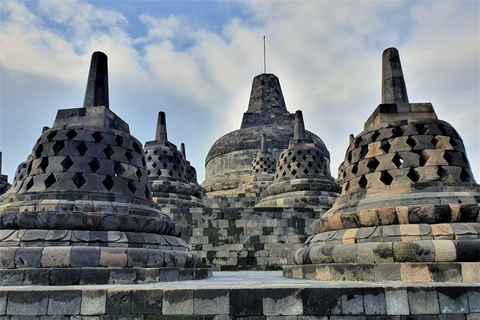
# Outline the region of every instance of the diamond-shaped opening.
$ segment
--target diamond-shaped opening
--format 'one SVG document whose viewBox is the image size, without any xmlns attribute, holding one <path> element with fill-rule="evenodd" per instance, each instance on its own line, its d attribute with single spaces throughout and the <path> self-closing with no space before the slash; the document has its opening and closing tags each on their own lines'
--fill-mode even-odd
<svg viewBox="0 0 480 320">
<path fill-rule="evenodd" d="M 317 174 L 319 174 L 321 172 L 317 169 L 315 169 L 314 173 Z"/>
<path fill-rule="evenodd" d="M 392 158 L 392 162 L 399 169 L 403 162 L 403 160 L 398 153 Z"/>
<path fill-rule="evenodd" d="M 155 164 L 154 162 L 152 165 L 153 168 L 156 168 L 157 166 L 156 162 Z"/>
<path fill-rule="evenodd" d="M 150 170 L 147 170 L 147 174 L 148 176 L 152 173 L 151 172 Z"/>
<path fill-rule="evenodd" d="M 63 171 L 68 171 L 69 169 L 74 163 L 71 159 L 71 158 L 67 156 L 66 158 L 62 160 L 61 164 L 63 168 Z"/>
<path fill-rule="evenodd" d="M 292 155 L 292 152 L 290 150 L 287 154 L 288 156 Z"/>
<path fill-rule="evenodd" d="M 161 176 L 162 174 L 161 170 L 159 169 L 156 171 L 158 176 Z"/>
<path fill-rule="evenodd" d="M 407 176 L 410 180 L 414 182 L 418 182 L 418 181 L 420 178 L 419 174 L 412 168 L 413 169 L 410 169 L 407 175 Z"/>
<path fill-rule="evenodd" d="M 255 169 L 255 172 L 259 172 L 259 169 Z"/>
<path fill-rule="evenodd" d="M 151 155 L 150 157 L 149 155 L 147 158 L 148 161 L 151 161 L 152 159 Z"/>
<path fill-rule="evenodd" d="M 167 163 L 163 163 L 163 167 L 165 170 L 168 166 L 168 164 Z"/>
<path fill-rule="evenodd" d="M 114 153 L 114 151 L 111 146 L 107 146 L 103 151 L 106 156 L 107 160 L 108 158 L 109 160 Z"/>
<path fill-rule="evenodd" d="M 365 176 L 364 174 L 359 180 L 358 184 L 360 188 L 365 189 L 367 185 L 368 181 Z"/>
<path fill-rule="evenodd" d="M 299 155 L 302 154 L 302 150 L 297 150 L 297 154 Z"/>
<path fill-rule="evenodd" d="M 306 169 L 303 170 L 304 174 L 308 174 L 310 172 Z"/>
<path fill-rule="evenodd" d="M 435 149 L 436 147 L 437 149 L 437 146 L 439 142 L 439 140 L 434 137 L 435 138 L 432 138 L 430 142 L 431 142 Z"/>
<path fill-rule="evenodd" d="M 27 192 L 32 186 L 33 188 L 34 183 L 34 179 L 32 177 L 27 184 L 26 187 Z"/>
<path fill-rule="evenodd" d="M 376 130 L 372 136 L 372 141 L 375 142 L 376 140 L 380 135 L 381 134 L 377 131 Z"/>
<path fill-rule="evenodd" d="M 307 166 L 311 168 L 313 166 L 312 162 L 308 162 L 307 165 Z"/>
<path fill-rule="evenodd" d="M 177 175 L 179 176 L 177 177 L 182 177 L 182 175 L 179 171 Z"/>
<path fill-rule="evenodd" d="M 53 185 L 56 181 L 56 179 L 54 175 L 55 174 L 50 174 L 44 182 L 45 188 L 47 189 Z M 33 181 L 33 180 L 34 179 L 30 180 Z"/>
<path fill-rule="evenodd" d="M 297 172 L 294 168 L 294 171 L 293 169 L 291 173 L 294 175 L 298 174 L 297 173 Z"/>
<path fill-rule="evenodd" d="M 365 145 L 361 147 L 360 155 L 359 156 L 359 160 L 361 160 L 365 159 L 366 154 L 367 156 L 368 150 L 368 145 Z"/>
<path fill-rule="evenodd" d="M 92 135 L 92 137 L 96 143 L 98 143 L 102 141 L 103 139 L 103 135 L 99 132 L 94 132 Z"/>
<path fill-rule="evenodd" d="M 122 164 L 119 162 L 115 162 L 114 169 L 115 175 L 118 176 L 122 176 L 125 171 L 126 171 Z"/>
<path fill-rule="evenodd" d="M 47 157 L 44 158 L 43 157 L 38 167 L 39 168 L 41 169 L 44 174 L 45 172 L 49 162 Z"/>
<path fill-rule="evenodd" d="M 128 189 L 133 193 L 131 194 L 135 194 L 135 193 L 137 189 L 135 186 L 135 184 L 131 181 L 129 181 L 127 185 Z"/>
<path fill-rule="evenodd" d="M 357 137 L 359 138 L 355 139 L 354 144 L 355 148 L 358 148 L 359 144 L 362 142 L 362 138 L 361 137 Z"/>
<path fill-rule="evenodd" d="M 392 129 L 392 133 L 395 137 L 399 137 L 403 135 L 404 133 L 404 131 L 400 128 L 402 127 L 395 127 Z"/>
<path fill-rule="evenodd" d="M 163 152 L 164 155 L 167 155 L 168 152 L 165 150 Z"/>
<path fill-rule="evenodd" d="M 115 141 L 117 145 L 117 146 L 122 147 L 124 142 L 124 139 L 122 137 L 118 136 L 116 136 Z"/>
<path fill-rule="evenodd" d="M 111 176 L 106 176 L 106 178 L 104 179 L 102 183 L 107 190 L 109 191 L 113 188 L 114 184 L 113 180 Z"/>
<path fill-rule="evenodd" d="M 380 180 L 386 185 L 390 185 L 392 183 L 393 179 L 393 177 L 386 171 L 385 171 L 381 173 Z"/>
<path fill-rule="evenodd" d="M 437 172 L 437 173 L 440 178 L 440 180 L 444 181 L 445 180 L 448 178 L 449 174 L 447 170 L 446 170 L 441 166 L 439 166 Z"/>
<path fill-rule="evenodd" d="M 153 153 L 155 155 L 157 155 L 158 151 L 157 153 L 157 150 L 154 150 Z"/>
<path fill-rule="evenodd" d="M 84 156 L 86 152 L 88 149 L 85 143 L 83 141 L 77 146 L 77 150 L 78 150 L 80 155 L 83 156 Z"/>
<path fill-rule="evenodd" d="M 415 127 L 418 133 L 418 134 L 423 135 L 421 134 L 425 134 L 427 133 L 429 128 L 425 125 L 423 124 L 416 124 Z"/>
<path fill-rule="evenodd" d="M 452 163 L 453 157 L 450 152 L 446 151 L 445 150 L 443 157 L 447 162 L 450 166 Z"/>
<path fill-rule="evenodd" d="M 129 163 L 131 163 L 132 158 L 133 160 L 133 156 L 128 150 L 125 154 L 125 156 Z"/>
<path fill-rule="evenodd" d="M 376 169 L 380 163 L 377 159 L 373 157 L 368 160 L 367 167 L 372 170 L 376 170 Z"/>
<path fill-rule="evenodd" d="M 345 185 L 345 191 L 348 191 L 350 187 L 350 182 L 347 182 Z"/>
<path fill-rule="evenodd" d="M 137 169 L 136 174 L 138 179 L 140 180 L 142 176 L 142 173 L 140 169 Z"/>
<path fill-rule="evenodd" d="M 142 157 L 142 162 L 143 166 L 146 166 L 146 162 L 144 157 Z"/>
<path fill-rule="evenodd" d="M 170 171 L 167 173 L 171 176 L 173 176 L 173 172 L 171 171 Z"/>
<path fill-rule="evenodd" d="M 88 162 L 87 165 L 90 169 L 92 173 L 93 173 L 97 172 L 100 167 L 100 165 L 99 161 L 95 158 Z"/>
<path fill-rule="evenodd" d="M 358 166 L 356 163 L 352 168 L 351 172 L 354 174 L 356 174 L 358 171 Z"/>
<path fill-rule="evenodd" d="M 48 141 L 52 141 L 52 139 L 56 136 L 57 132 L 58 131 L 52 131 L 47 135 L 47 139 Z"/>
<path fill-rule="evenodd" d="M 161 161 L 162 161 L 163 157 L 162 156 L 158 156 L 158 160 Z"/>
<path fill-rule="evenodd" d="M 150 198 L 150 192 L 147 187 L 145 187 L 144 194 L 145 194 L 145 198 L 148 199 Z"/>
<path fill-rule="evenodd" d="M 383 141 L 381 142 L 381 146 L 380 148 L 386 153 L 388 153 L 390 149 L 391 145 L 390 144 L 388 141 Z"/>
<path fill-rule="evenodd" d="M 36 150 L 35 152 L 36 158 L 40 158 L 42 154 L 43 150 L 43 145 L 39 145 Z"/>
<path fill-rule="evenodd" d="M 69 140 L 71 140 L 77 136 L 77 132 L 74 130 L 69 130 L 66 135 L 67 136 Z"/>
<path fill-rule="evenodd" d="M 458 146 L 458 145 L 455 139 L 451 137 L 450 138 L 449 142 L 451 146 L 452 146 L 454 150 L 457 150 Z"/>
<path fill-rule="evenodd" d="M 305 161 L 307 158 L 307 156 L 305 155 L 301 158 Z"/>
<path fill-rule="evenodd" d="M 300 168 L 301 167 L 301 163 L 299 162 L 296 164 L 297 168 Z"/>
<path fill-rule="evenodd" d="M 83 173 L 79 172 L 76 172 L 73 176 L 71 180 L 72 180 L 75 185 L 78 189 L 82 187 L 86 182 L 85 178 L 83 177 Z"/>
<path fill-rule="evenodd" d="M 291 165 L 290 162 L 287 166 L 288 169 L 291 169 Z"/>
<path fill-rule="evenodd" d="M 406 141 L 407 144 L 413 149 L 417 144 L 415 140 L 411 137 L 409 137 Z"/>
<path fill-rule="evenodd" d="M 462 182 L 470 182 L 471 180 L 471 176 L 469 172 L 464 168 L 463 167 L 460 175 L 460 178 Z"/>
<path fill-rule="evenodd" d="M 286 176 L 286 172 L 283 172 L 282 175 L 284 178 Z"/>
<path fill-rule="evenodd" d="M 169 161 L 167 162 L 172 162 L 172 160 L 173 160 L 171 156 L 169 156 L 167 160 Z"/>
<path fill-rule="evenodd" d="M 59 154 L 59 152 L 63 149 L 65 145 L 64 146 L 64 141 L 62 140 L 60 141 L 56 141 L 53 146 L 52 148 L 55 156 Z"/>
<path fill-rule="evenodd" d="M 141 147 L 136 143 L 134 142 L 132 145 L 134 149 L 137 153 L 142 153 Z"/>
<path fill-rule="evenodd" d="M 177 169 L 178 168 L 176 164 L 174 164 L 172 168 L 175 169 Z"/>
<path fill-rule="evenodd" d="M 428 154 L 427 154 L 423 152 L 417 152 L 417 155 L 418 153 L 420 157 L 419 158 L 419 166 L 424 166 L 427 161 L 429 158 Z"/>
<path fill-rule="evenodd" d="M 348 153 L 347 158 L 347 162 L 350 163 L 352 159 L 352 153 L 350 153 L 352 152 Z"/>
<path fill-rule="evenodd" d="M 32 162 L 29 162 L 27 170 L 27 176 L 31 173 L 32 167 Z"/>
</svg>

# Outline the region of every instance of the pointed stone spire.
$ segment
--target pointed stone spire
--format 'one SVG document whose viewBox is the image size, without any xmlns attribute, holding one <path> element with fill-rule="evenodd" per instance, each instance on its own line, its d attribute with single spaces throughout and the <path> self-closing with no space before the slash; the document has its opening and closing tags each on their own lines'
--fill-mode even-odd
<svg viewBox="0 0 480 320">
<path fill-rule="evenodd" d="M 254 78 L 252 86 L 249 104 L 247 112 L 251 113 L 274 114 L 288 114 L 282 91 L 280 85 L 279 80 L 274 74 L 260 74 Z"/>
<path fill-rule="evenodd" d="M 181 152 L 185 160 L 186 160 L 186 153 L 185 144 L 183 143 L 181 143 Z"/>
<path fill-rule="evenodd" d="M 97 52 L 92 53 L 92 56 L 88 78 L 87 83 L 83 107 L 85 108 L 97 106 L 104 106 L 109 109 L 108 75 L 108 69 L 107 56 L 102 52 Z"/>
<path fill-rule="evenodd" d="M 0 150 L 0 176 L 2 173 L 2 153 Z"/>
<path fill-rule="evenodd" d="M 266 134 L 262 134 L 261 137 L 261 144 L 260 153 L 266 154 L 268 152 L 266 138 Z"/>
<path fill-rule="evenodd" d="M 159 112 L 158 116 L 156 132 L 155 140 L 159 142 L 167 142 L 167 135 L 166 120 L 166 116 L 164 112 L 162 111 L 163 112 Z"/>
<path fill-rule="evenodd" d="M 388 48 L 383 52 L 382 61 L 382 104 L 390 104 L 409 103 L 399 55 L 397 48 Z"/>
<path fill-rule="evenodd" d="M 306 138 L 305 129 L 302 111 L 301 110 L 297 110 L 295 114 L 295 119 L 294 136 L 294 140 L 302 140 Z"/>
</svg>

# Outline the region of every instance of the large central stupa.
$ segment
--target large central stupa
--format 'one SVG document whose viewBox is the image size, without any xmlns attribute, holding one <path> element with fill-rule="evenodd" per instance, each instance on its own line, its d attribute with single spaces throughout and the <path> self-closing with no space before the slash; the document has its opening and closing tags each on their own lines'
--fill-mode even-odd
<svg viewBox="0 0 480 320">
<path fill-rule="evenodd" d="M 294 137 L 295 114 L 288 113 L 278 78 L 272 74 L 260 74 L 254 78 L 250 98 L 248 109 L 244 114 L 240 129 L 229 133 L 217 140 L 210 150 L 206 158 L 206 178 L 202 185 L 208 193 L 225 190 L 236 189 L 250 174 L 252 161 L 261 150 L 259 141 L 262 135 L 265 134 L 269 149 L 275 159 L 289 146 L 289 141 Z M 321 139 L 307 130 L 306 137 L 313 140 L 315 144 L 323 153 L 327 161 L 330 161 L 329 153 Z"/>
</svg>

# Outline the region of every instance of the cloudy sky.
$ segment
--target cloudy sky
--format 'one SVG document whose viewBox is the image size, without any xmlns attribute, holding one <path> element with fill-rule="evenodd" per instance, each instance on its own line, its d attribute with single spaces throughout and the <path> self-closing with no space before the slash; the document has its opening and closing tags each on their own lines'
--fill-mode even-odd
<svg viewBox="0 0 480 320">
<path fill-rule="evenodd" d="M 475 178 L 480 180 L 480 49 L 479 2 L 475 1 L 384 1 L 92 1 L 88 2 L 64 1 L 0 2 L 0 56 L 1 78 L 0 149 L 3 153 L 3 171 L 12 181 L 17 164 L 25 160 L 41 133 L 42 127 L 52 125 L 58 109 L 81 107 L 91 54 L 99 49 L 109 56 L 110 92 L 110 108 L 130 125 L 131 134 L 143 143 L 154 139 L 158 111 L 166 111 L 169 141 L 178 145 L 186 143 L 187 157 L 197 169 L 200 183 L 204 180 L 204 161 L 210 147 L 221 136 L 240 127 L 242 115 L 246 111 L 253 77 L 263 72 L 263 35 L 267 40 L 267 71 L 279 77 L 289 112 L 303 110 L 306 128 L 322 137 L 331 154 L 331 169 L 334 176 L 347 148 L 349 134 L 361 133 L 365 121 L 381 101 L 381 54 L 386 47 L 399 48 L 410 102 L 432 102 L 439 118 L 453 124 L 464 140 Z"/>
</svg>

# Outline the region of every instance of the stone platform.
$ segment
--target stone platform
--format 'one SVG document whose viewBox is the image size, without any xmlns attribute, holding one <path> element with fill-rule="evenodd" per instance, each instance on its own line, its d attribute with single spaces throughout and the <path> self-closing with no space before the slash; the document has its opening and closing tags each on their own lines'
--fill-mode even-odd
<svg viewBox="0 0 480 320">
<path fill-rule="evenodd" d="M 2 287 L 0 291 L 0 319 L 16 320 L 20 319 L 117 320 L 192 319 L 294 319 L 301 320 L 318 319 L 331 320 L 408 319 L 429 320 L 452 319 L 476 320 L 480 319 L 480 284 L 424 283 L 396 282 L 333 282 L 282 278 L 282 271 L 246 271 L 228 272 L 213 272 L 213 278 L 203 280 L 131 285 L 88 285 L 51 287 L 45 286 Z"/>
</svg>

